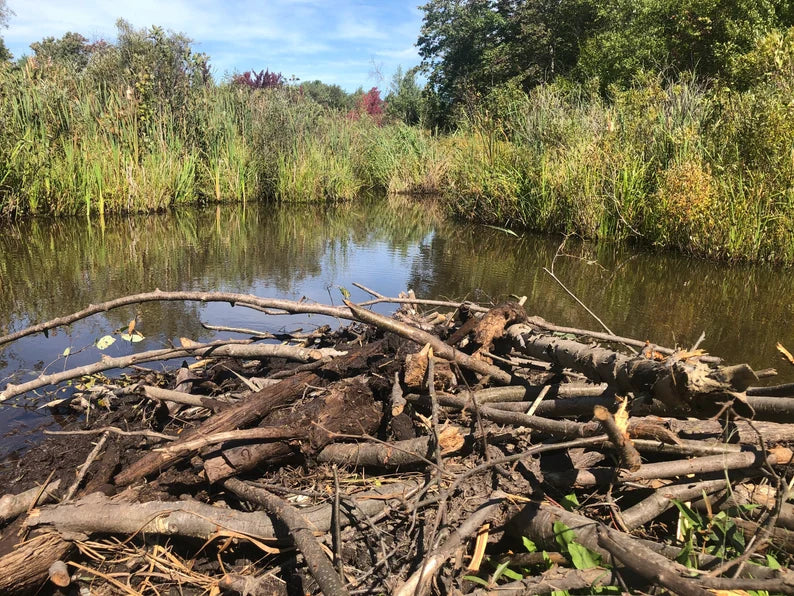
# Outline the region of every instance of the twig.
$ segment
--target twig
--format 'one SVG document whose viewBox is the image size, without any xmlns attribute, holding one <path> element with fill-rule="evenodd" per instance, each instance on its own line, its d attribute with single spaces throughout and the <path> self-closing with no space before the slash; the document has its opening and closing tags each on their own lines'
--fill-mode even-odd
<svg viewBox="0 0 794 596">
<path fill-rule="evenodd" d="M 83 480 L 90 466 L 100 453 L 106 442 L 110 434 L 110 433 L 106 431 L 89 454 L 77 474 L 77 478 L 66 493 L 63 499 L 65 501 L 70 501 L 76 492 Z"/>
<path fill-rule="evenodd" d="M 157 301 L 227 302 L 233 306 L 237 305 L 258 310 L 265 309 L 277 309 L 289 314 L 319 314 L 346 319 L 353 319 L 347 309 L 319 304 L 280 299 L 262 298 L 249 294 L 218 292 L 196 292 L 186 291 L 166 292 L 156 289 L 151 292 L 130 295 L 98 304 L 89 306 L 83 310 L 61 317 L 0 337 L 0 345 L 35 333 L 44 332 L 57 327 L 69 325 L 77 321 L 102 312 L 129 305 Z"/>
<path fill-rule="evenodd" d="M 381 329 L 392 332 L 407 338 L 421 345 L 430 344 L 436 354 L 444 359 L 458 363 L 462 366 L 480 374 L 490 376 L 493 380 L 503 384 L 508 384 L 513 377 L 499 368 L 477 359 L 451 347 L 434 335 L 399 322 L 395 320 L 358 307 L 349 301 L 344 301 L 357 320 L 374 325 Z"/>
<path fill-rule="evenodd" d="M 626 435 L 618 426 L 612 414 L 604 406 L 596 406 L 594 409 L 594 417 L 601 423 L 602 427 L 612 442 L 619 451 L 621 455 L 621 466 L 633 472 L 639 470 L 642 463 L 640 454 Z"/>
<path fill-rule="evenodd" d="M 435 454 L 437 480 L 440 487 L 442 483 L 444 475 L 444 464 L 442 456 L 440 437 L 438 429 L 439 423 L 438 411 L 439 411 L 435 388 L 435 372 L 434 363 L 435 359 L 432 352 L 428 356 L 427 379 L 428 389 L 432 404 L 431 421 L 433 441 L 433 445 Z"/>
<path fill-rule="evenodd" d="M 341 553 L 342 538 L 341 537 L 340 512 L 340 488 L 337 470 L 337 466 L 333 464 L 332 469 L 334 484 L 334 493 L 332 515 L 332 532 L 334 551 L 334 560 L 340 578 L 344 578 L 344 565 Z"/>
<path fill-rule="evenodd" d="M 125 431 L 116 427 L 101 427 L 101 428 L 82 430 L 58 431 L 44 430 L 43 433 L 47 435 L 87 435 L 100 434 L 108 432 L 124 436 L 141 436 L 153 439 L 171 441 L 177 440 L 179 437 L 146 430 L 130 431 Z"/>
<path fill-rule="evenodd" d="M 178 456 L 183 457 L 187 454 L 197 451 L 207 446 L 223 443 L 237 441 L 278 440 L 289 440 L 302 438 L 306 436 L 306 431 L 287 427 L 259 427 L 248 429 L 220 432 L 204 436 L 198 436 L 167 447 L 163 447 L 153 450 L 169 457 Z"/>
<path fill-rule="evenodd" d="M 411 575 L 399 589 L 395 591 L 395 596 L 419 596 L 425 593 L 428 585 L 437 571 L 454 553 L 470 535 L 474 534 L 484 522 L 491 518 L 506 499 L 505 493 L 496 490 L 490 497 L 488 501 L 483 504 L 452 533 L 441 547 L 433 551 L 431 555 L 426 558 L 419 569 Z"/>
</svg>

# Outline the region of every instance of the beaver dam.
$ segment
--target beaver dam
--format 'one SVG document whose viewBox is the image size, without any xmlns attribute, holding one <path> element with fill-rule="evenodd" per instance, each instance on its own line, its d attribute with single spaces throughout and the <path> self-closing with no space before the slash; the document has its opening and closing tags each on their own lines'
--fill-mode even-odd
<svg viewBox="0 0 794 596">
<path fill-rule="evenodd" d="M 723 361 L 696 346 L 673 349 L 607 333 L 556 326 L 526 311 L 521 301 L 492 305 L 423 300 L 411 294 L 390 298 L 363 287 L 373 300 L 337 306 L 226 293 L 154 292 L 116 299 L 0 338 L 0 346 L 116 308 L 153 301 L 223 302 L 272 314 L 326 315 L 340 320 L 339 328 L 276 334 L 229 328 L 219 330 L 251 337 L 200 343 L 184 338 L 178 346 L 111 358 L 2 387 L 2 401 L 70 383 L 64 398 L 37 397 L 41 404 L 82 413 L 70 429 L 54 432 L 0 474 L 0 593 L 123 594 L 513 594 L 559 592 L 712 594 L 719 591 L 793 594 L 794 508 L 787 500 L 792 483 L 794 385 L 761 385 L 776 372 Z M 397 311 L 389 318 L 367 307 L 392 303 Z M 134 338 L 134 320 L 124 332 Z M 122 376 L 103 375 L 122 368 Z"/>
</svg>

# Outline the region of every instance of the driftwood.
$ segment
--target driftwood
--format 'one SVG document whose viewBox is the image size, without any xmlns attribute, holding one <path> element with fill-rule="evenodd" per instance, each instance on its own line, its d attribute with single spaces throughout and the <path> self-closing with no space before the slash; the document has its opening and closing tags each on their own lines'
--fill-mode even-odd
<svg viewBox="0 0 794 596">
<path fill-rule="evenodd" d="M 18 494 L 8 494 L 0 497 L 0 525 L 14 519 L 24 512 L 39 504 L 46 503 L 54 498 L 54 493 L 60 487 L 61 480 L 54 480 L 41 487 L 35 487 Z"/>
</svg>

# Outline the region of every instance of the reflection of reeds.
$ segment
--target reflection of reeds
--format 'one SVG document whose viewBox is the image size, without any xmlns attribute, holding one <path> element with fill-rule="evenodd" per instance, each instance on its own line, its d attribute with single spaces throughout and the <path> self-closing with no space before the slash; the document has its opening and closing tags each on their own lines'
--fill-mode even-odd
<svg viewBox="0 0 794 596">
<path fill-rule="evenodd" d="M 390 206 L 388 201 L 369 201 L 322 210 L 289 206 L 223 205 L 216 209 L 179 209 L 167 214 L 124 218 L 111 216 L 91 220 L 68 218 L 49 220 L 37 219 L 7 223 L 0 237 L 0 321 L 47 320 L 69 309 L 78 310 L 101 296 L 109 297 L 154 289 L 229 289 L 249 292 L 255 280 L 264 280 L 286 294 L 298 280 L 321 273 L 323 261 L 333 253 L 340 267 L 354 247 L 382 242 L 395 251 L 404 252 L 432 230 L 433 220 L 421 205 L 400 202 L 399 206 Z M 107 316 L 121 327 L 128 313 L 111 311 Z M 174 329 L 189 316 L 185 313 L 172 322 Z"/>
</svg>

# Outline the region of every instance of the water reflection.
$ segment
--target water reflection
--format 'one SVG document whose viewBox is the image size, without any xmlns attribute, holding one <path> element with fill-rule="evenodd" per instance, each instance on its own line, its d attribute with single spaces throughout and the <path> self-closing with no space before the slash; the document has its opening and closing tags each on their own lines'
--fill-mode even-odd
<svg viewBox="0 0 794 596">
<path fill-rule="evenodd" d="M 365 297 L 350 286 L 354 280 L 391 295 L 411 286 L 422 296 L 501 300 L 508 293 L 528 295 L 528 310 L 562 324 L 593 328 L 596 323 L 541 269 L 552 264 L 560 238 L 537 235 L 514 237 L 494 229 L 444 222 L 430 204 L 397 198 L 339 206 L 231 206 L 90 222 L 81 219 L 37 220 L 6 225 L 0 239 L 0 329 L 6 332 L 77 310 L 90 303 L 150 289 L 240 291 L 261 295 L 339 301 L 338 285 L 352 290 L 354 299 Z M 747 361 L 757 368 L 778 365 L 775 342 L 794 344 L 792 331 L 794 280 L 785 270 L 694 261 L 669 254 L 637 253 L 611 245 L 595 246 L 570 241 L 555 262 L 555 273 L 617 333 L 668 344 L 690 345 L 705 330 L 705 348 L 734 361 Z M 50 334 L 26 339 L 0 350 L 0 386 L 13 374 L 16 381 L 28 379 L 31 370 L 56 370 L 97 360 L 95 339 L 127 324 L 133 316 L 148 339 L 134 346 L 119 341 L 106 351 L 112 356 L 159 347 L 181 336 L 207 341 L 217 336 L 202 328 L 199 321 L 272 330 L 324 323 L 318 319 L 269 319 L 256 312 L 221 304 L 152 303 L 113 311 Z M 23 422 L 51 421 L 48 413 L 4 407 L 0 412 L 0 436 L 17 430 Z M 0 460 L 25 439 L 17 434 L 0 441 Z M 794 379 L 793 368 L 781 363 L 782 380 Z M 61 354 L 70 347 L 68 362 Z"/>
</svg>

